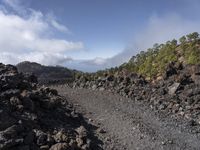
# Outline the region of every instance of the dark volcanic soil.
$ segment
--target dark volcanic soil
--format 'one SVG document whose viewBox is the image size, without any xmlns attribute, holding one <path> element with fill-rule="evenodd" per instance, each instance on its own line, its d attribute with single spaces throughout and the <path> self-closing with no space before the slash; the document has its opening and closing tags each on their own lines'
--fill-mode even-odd
<svg viewBox="0 0 200 150">
<path fill-rule="evenodd" d="M 158 114 L 143 104 L 121 96 L 104 91 L 97 91 L 85 89 L 72 89 L 62 85 L 53 87 L 58 90 L 60 95 L 66 96 L 68 100 L 72 102 L 77 109 L 84 114 L 88 121 L 95 125 L 100 126 L 100 131 L 97 130 L 97 134 L 104 142 L 103 149 L 108 150 L 113 149 L 120 150 L 124 149 L 131 150 L 196 150 L 200 149 L 199 125 L 193 126 L 186 121 L 177 119 L 161 113 Z"/>
</svg>

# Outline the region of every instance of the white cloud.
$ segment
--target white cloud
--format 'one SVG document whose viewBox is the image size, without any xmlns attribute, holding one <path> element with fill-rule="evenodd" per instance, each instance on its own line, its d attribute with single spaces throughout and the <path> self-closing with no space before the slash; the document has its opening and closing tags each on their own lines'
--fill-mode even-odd
<svg viewBox="0 0 200 150">
<path fill-rule="evenodd" d="M 2 2 L 11 7 L 15 9 L 16 8 L 20 8 L 20 1 L 18 0 L 2 0 Z"/>
<path fill-rule="evenodd" d="M 54 29 L 67 32 L 68 28 L 63 25 L 59 24 L 53 17 L 51 20 L 41 12 L 30 9 L 25 9 L 27 14 L 25 16 L 10 12 L 3 6 L 1 6 L 0 13 L 0 34 L 1 32 L 0 41 L 0 51 L 1 55 L 0 58 L 0 62 L 14 64 L 24 60 L 35 61 L 48 65 L 54 65 L 58 64 L 63 63 L 70 60 L 65 54 L 65 52 L 77 50 L 80 50 L 84 48 L 84 44 L 81 42 L 76 42 L 70 41 L 63 39 L 55 38 L 54 33 Z M 5 4 L 11 7 L 16 11 L 22 7 L 18 0 L 3 0 Z"/>
<path fill-rule="evenodd" d="M 57 20 L 54 14 L 52 13 L 48 13 L 46 16 L 46 20 L 48 21 L 50 25 L 59 31 L 62 32 L 66 33 L 71 34 L 70 30 L 64 25 L 60 24 Z"/>
<path fill-rule="evenodd" d="M 149 22 L 144 31 L 143 31 L 138 35 L 135 37 L 133 42 L 135 47 L 141 50 L 144 50 L 150 47 L 155 43 L 165 43 L 167 40 L 178 39 L 182 36 L 192 32 L 199 32 L 200 30 L 199 25 L 200 27 L 200 20 L 192 20 L 184 18 L 177 14 L 169 14 L 164 16 L 152 15 L 154 16 L 150 17 Z"/>
<path fill-rule="evenodd" d="M 91 60 L 87 60 L 83 61 L 85 63 L 83 64 L 94 65 L 102 65 L 106 63 L 107 61 L 108 60 L 103 58 L 97 57 L 96 58 Z"/>
<path fill-rule="evenodd" d="M 46 65 L 56 65 L 61 64 L 72 61 L 74 60 L 70 57 L 63 55 L 59 53 L 40 52 L 35 52 L 25 53 L 18 55 L 14 53 L 10 52 L 2 52 L 0 56 L 0 60 L 6 64 L 10 64 L 12 61 L 12 64 L 16 64 L 23 61 L 27 61 L 36 62 Z"/>
<path fill-rule="evenodd" d="M 48 38 L 48 34 L 49 30 L 51 33 L 51 30 L 48 23 L 44 21 L 42 21 L 42 14 L 40 13 L 35 13 L 30 16 L 30 18 L 26 19 L 20 17 L 16 15 L 4 14 L 1 10 L 0 13 L 0 33 L 5 36 L 0 36 L 0 44 L 1 50 L 11 51 L 15 50 L 16 51 L 23 51 L 26 49 L 30 50 L 45 51 L 51 51 L 61 52 L 69 50 L 79 49 L 83 48 L 83 43 L 79 42 L 74 42 L 68 41 L 61 39 L 57 39 L 49 37 Z"/>
<path fill-rule="evenodd" d="M 87 61 L 83 61 L 82 63 L 86 64 L 94 69 L 92 71 L 96 70 L 101 69 L 109 68 L 114 66 L 118 66 L 123 63 L 128 61 L 133 55 L 135 55 L 141 51 L 153 47 L 153 44 L 157 43 L 161 44 L 173 39 L 179 39 L 180 37 L 189 33 L 195 32 L 199 32 L 200 34 L 200 20 L 192 20 L 185 18 L 184 18 L 177 14 L 172 14 L 174 13 L 163 16 L 154 15 L 149 18 L 148 23 L 143 30 L 139 31 L 134 37 L 130 45 L 121 52 L 118 54 L 110 58 L 102 58 L 94 59 Z M 104 60 L 99 62 L 98 64 L 98 60 Z"/>
<path fill-rule="evenodd" d="M 64 32 L 69 32 L 68 28 L 54 20 L 51 20 L 51 22 L 52 26 L 56 28 L 58 30 Z"/>
<path fill-rule="evenodd" d="M 21 1 L 19 0 L 2 0 L 3 3 L 7 6 L 11 8 L 16 12 L 20 14 L 24 14 L 23 15 L 28 11 L 23 7 L 22 3 L 22 0 Z M 23 2 L 25 2 L 24 0 Z"/>
</svg>

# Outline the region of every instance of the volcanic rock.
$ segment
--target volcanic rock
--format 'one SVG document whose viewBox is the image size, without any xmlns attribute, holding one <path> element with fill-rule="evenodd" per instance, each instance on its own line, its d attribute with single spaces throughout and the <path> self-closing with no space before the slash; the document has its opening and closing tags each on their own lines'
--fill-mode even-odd
<svg viewBox="0 0 200 150">
<path fill-rule="evenodd" d="M 194 121 L 199 123 L 200 113 L 200 65 L 184 65 L 180 63 L 175 62 L 171 62 L 167 67 L 165 72 L 162 77 L 158 80 L 151 81 L 147 81 L 140 75 L 134 73 L 130 73 L 119 71 L 114 74 L 107 74 L 105 79 L 105 75 L 91 74 L 82 75 L 80 78 L 75 79 L 73 84 L 73 88 L 86 88 L 98 90 L 102 91 L 106 90 L 115 93 L 117 93 L 125 97 L 129 97 L 133 99 L 133 100 L 142 101 L 149 105 L 151 108 L 155 108 L 156 111 L 161 111 L 166 113 L 170 113 L 173 115 L 177 115 L 185 118 L 189 120 L 193 119 Z"/>
<path fill-rule="evenodd" d="M 11 65 L 6 65 L 0 64 L 0 149 L 3 150 L 49 150 L 59 150 L 74 149 L 76 146 L 76 149 L 85 149 L 81 146 L 86 145 L 87 145 L 88 149 L 91 149 L 87 143 L 87 132 L 85 128 L 80 123 L 83 118 L 78 115 L 75 115 L 74 109 L 67 103 L 65 98 L 58 95 L 57 91 L 44 86 L 42 87 L 37 84 L 37 78 L 32 75 L 28 76 L 17 72 L 17 68 Z M 81 132 L 76 132 L 74 129 L 79 127 L 85 129 L 84 134 Z M 71 141 L 78 140 L 84 136 L 84 140 L 82 140 L 82 145 L 75 142 L 72 143 Z M 74 115 L 71 115 L 73 111 Z"/>
</svg>

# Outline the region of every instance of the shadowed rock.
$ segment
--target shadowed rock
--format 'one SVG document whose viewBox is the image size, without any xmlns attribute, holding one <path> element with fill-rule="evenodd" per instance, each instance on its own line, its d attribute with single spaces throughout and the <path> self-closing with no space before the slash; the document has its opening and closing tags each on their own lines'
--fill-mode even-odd
<svg viewBox="0 0 200 150">
<path fill-rule="evenodd" d="M 80 128 L 84 122 L 83 118 L 78 114 L 75 113 L 72 107 L 66 100 L 66 99 L 58 95 L 57 91 L 44 86 L 42 87 L 38 86 L 36 82 L 37 80 L 35 76 L 31 75 L 32 76 L 25 75 L 18 73 L 16 67 L 10 65 L 6 65 L 0 64 L 0 150 L 36 150 L 43 149 L 58 150 L 73 149 L 77 150 L 82 149 L 92 149 L 91 146 L 87 143 L 88 135 L 86 131 L 84 134 L 77 132 Z M 79 143 L 80 139 L 84 139 L 81 144 Z"/>
</svg>

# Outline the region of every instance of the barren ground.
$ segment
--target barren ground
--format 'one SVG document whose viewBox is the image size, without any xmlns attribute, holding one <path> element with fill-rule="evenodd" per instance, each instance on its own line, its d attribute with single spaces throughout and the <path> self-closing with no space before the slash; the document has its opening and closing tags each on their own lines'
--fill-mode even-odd
<svg viewBox="0 0 200 150">
<path fill-rule="evenodd" d="M 196 150 L 200 149 L 199 140 L 200 142 L 198 127 L 194 127 L 190 126 L 183 120 L 179 120 L 163 114 L 158 114 L 150 109 L 148 106 L 140 102 L 136 102 L 133 100 L 119 96 L 119 95 L 104 91 L 94 91 L 86 89 L 72 89 L 66 86 L 61 85 L 59 86 L 54 86 L 59 92 L 60 95 L 67 97 L 68 101 L 74 105 L 78 112 L 82 113 L 85 118 L 92 124 L 99 127 L 101 129 L 105 130 L 106 133 L 100 133 L 96 130 L 90 129 L 104 143 L 100 144 L 100 149 L 111 150 L 111 149 L 118 150 L 183 150 Z"/>
</svg>

